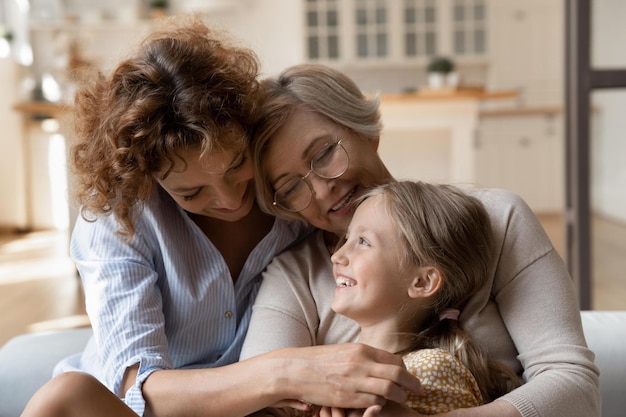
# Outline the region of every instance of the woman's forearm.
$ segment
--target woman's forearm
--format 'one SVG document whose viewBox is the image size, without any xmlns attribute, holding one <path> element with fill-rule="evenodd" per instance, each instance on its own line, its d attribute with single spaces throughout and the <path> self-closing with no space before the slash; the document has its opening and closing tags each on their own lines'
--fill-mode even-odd
<svg viewBox="0 0 626 417">
<path fill-rule="evenodd" d="M 246 415 L 284 400 L 301 400 L 308 403 L 350 408 L 363 408 L 387 400 L 404 401 L 407 391 L 420 393 L 419 381 L 407 372 L 400 359 L 396 355 L 359 344 L 344 344 L 296 348 L 281 349 L 234 364 L 218 368 L 196 370 L 176 370 L 158 371 L 149 376 L 142 387 L 146 405 L 146 415 L 159 417 L 172 416 L 204 416 L 237 417 Z"/>
<path fill-rule="evenodd" d="M 145 416 L 163 417 L 168 416 L 204 416 L 242 417 L 279 401 L 282 391 L 276 387 L 276 373 L 272 368 L 280 369 L 283 365 L 281 360 L 268 359 L 252 360 L 217 368 L 185 370 L 168 370 L 155 372 L 146 379 L 142 390 L 146 403 Z"/>
</svg>

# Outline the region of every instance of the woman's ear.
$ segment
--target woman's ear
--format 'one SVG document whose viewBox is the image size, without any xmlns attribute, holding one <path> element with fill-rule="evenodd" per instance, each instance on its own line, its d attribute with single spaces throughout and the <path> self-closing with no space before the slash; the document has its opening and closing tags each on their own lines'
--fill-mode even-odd
<svg viewBox="0 0 626 417">
<path fill-rule="evenodd" d="M 444 278 L 440 270 L 434 267 L 419 267 L 416 272 L 416 274 L 411 283 L 408 290 L 408 294 L 410 298 L 428 298 L 435 295 L 443 285 L 443 280 Z"/>
<path fill-rule="evenodd" d="M 380 138 L 378 135 L 375 139 L 371 139 L 370 142 L 371 142 L 373 146 L 375 151 L 378 151 L 378 149 L 380 142 Z"/>
</svg>

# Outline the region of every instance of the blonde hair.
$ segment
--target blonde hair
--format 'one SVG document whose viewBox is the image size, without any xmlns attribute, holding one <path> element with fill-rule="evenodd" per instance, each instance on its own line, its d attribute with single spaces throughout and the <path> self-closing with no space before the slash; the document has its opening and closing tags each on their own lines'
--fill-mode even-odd
<svg viewBox="0 0 626 417">
<path fill-rule="evenodd" d="M 203 157 L 214 149 L 238 151 L 248 146 L 260 89 L 258 83 L 259 65 L 257 57 L 251 50 L 234 45 L 224 33 L 210 29 L 196 16 L 182 16 L 167 22 L 163 29 L 148 36 L 135 55 L 123 61 L 107 76 L 96 74 L 85 80 L 75 94 L 73 145 L 71 149 L 71 161 L 76 187 L 76 196 L 83 218 L 93 221 L 100 215 L 114 214 L 120 225 L 119 233 L 128 238 L 134 234 L 133 210 L 147 199 L 155 185 L 154 174 L 163 171 L 169 173 L 177 161 L 184 162 L 180 155 L 186 149 L 198 149 Z"/>
<path fill-rule="evenodd" d="M 438 347 L 449 351 L 461 361 L 475 376 L 484 400 L 488 402 L 504 394 L 519 385 L 518 377 L 510 370 L 497 362 L 490 360 L 455 320 L 439 320 L 441 310 L 452 308 L 462 310 L 466 303 L 485 283 L 492 260 L 492 235 L 489 216 L 481 202 L 460 189 L 449 185 L 435 185 L 422 182 L 403 181 L 389 183 L 373 188 L 360 198 L 359 202 L 372 196 L 381 196 L 384 209 L 398 235 L 403 250 L 400 256 L 401 266 L 432 266 L 439 270 L 443 278 L 443 284 L 435 296 L 430 317 L 421 331 L 416 332 L 415 343 L 409 350 Z"/>
<path fill-rule="evenodd" d="M 368 97 L 364 95 L 354 81 L 341 72 L 326 66 L 314 64 L 302 64 L 286 68 L 277 78 L 269 78 L 262 81 L 263 97 L 259 107 L 259 118 L 255 130 L 255 141 L 254 158 L 256 174 L 257 195 L 262 209 L 272 214 L 283 217 L 300 218 L 297 213 L 288 213 L 273 206 L 273 186 L 267 181 L 269 177 L 265 165 L 266 156 L 272 137 L 296 109 L 303 108 L 314 112 L 355 133 L 364 140 L 375 140 L 379 138 L 382 127 L 379 108 L 379 101 L 377 97 Z"/>
</svg>

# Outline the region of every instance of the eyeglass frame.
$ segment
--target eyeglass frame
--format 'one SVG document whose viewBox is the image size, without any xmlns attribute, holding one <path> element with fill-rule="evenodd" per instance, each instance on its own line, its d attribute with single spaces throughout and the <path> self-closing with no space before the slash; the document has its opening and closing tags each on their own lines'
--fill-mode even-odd
<svg viewBox="0 0 626 417">
<path fill-rule="evenodd" d="M 337 137 L 335 143 L 324 147 L 315 153 L 310 162 L 310 169 L 306 174 L 297 180 L 304 182 L 309 191 L 309 199 L 305 206 L 296 210 L 290 209 L 279 204 L 276 200 L 276 196 L 280 189 L 287 185 L 291 181 L 297 177 L 291 179 L 277 189 L 274 193 L 272 205 L 278 207 L 283 210 L 293 213 L 299 212 L 307 208 L 311 202 L 315 192 L 311 183 L 306 179 L 313 173 L 318 177 L 324 179 L 335 179 L 340 177 L 350 168 L 350 157 L 348 152 L 343 143 L 343 137 Z M 345 154 L 347 160 L 346 167 L 337 175 L 327 177 L 316 172 L 313 166 L 314 162 L 319 159 L 318 157 L 328 146 L 338 146 L 342 149 Z"/>
</svg>

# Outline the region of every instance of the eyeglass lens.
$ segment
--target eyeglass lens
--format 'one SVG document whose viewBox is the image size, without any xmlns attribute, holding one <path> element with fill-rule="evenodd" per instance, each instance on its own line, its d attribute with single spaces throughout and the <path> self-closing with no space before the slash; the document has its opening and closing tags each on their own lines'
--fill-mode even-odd
<svg viewBox="0 0 626 417">
<path fill-rule="evenodd" d="M 332 179 L 341 176 L 347 169 L 349 165 L 349 158 L 347 152 L 341 143 L 341 139 L 336 142 L 329 144 L 316 153 L 311 162 L 311 170 L 303 177 L 294 177 L 277 189 L 274 196 L 275 204 L 286 210 L 294 212 L 301 211 L 309 205 L 312 197 L 312 189 L 310 184 L 306 178 L 312 173 L 324 179 Z"/>
</svg>

